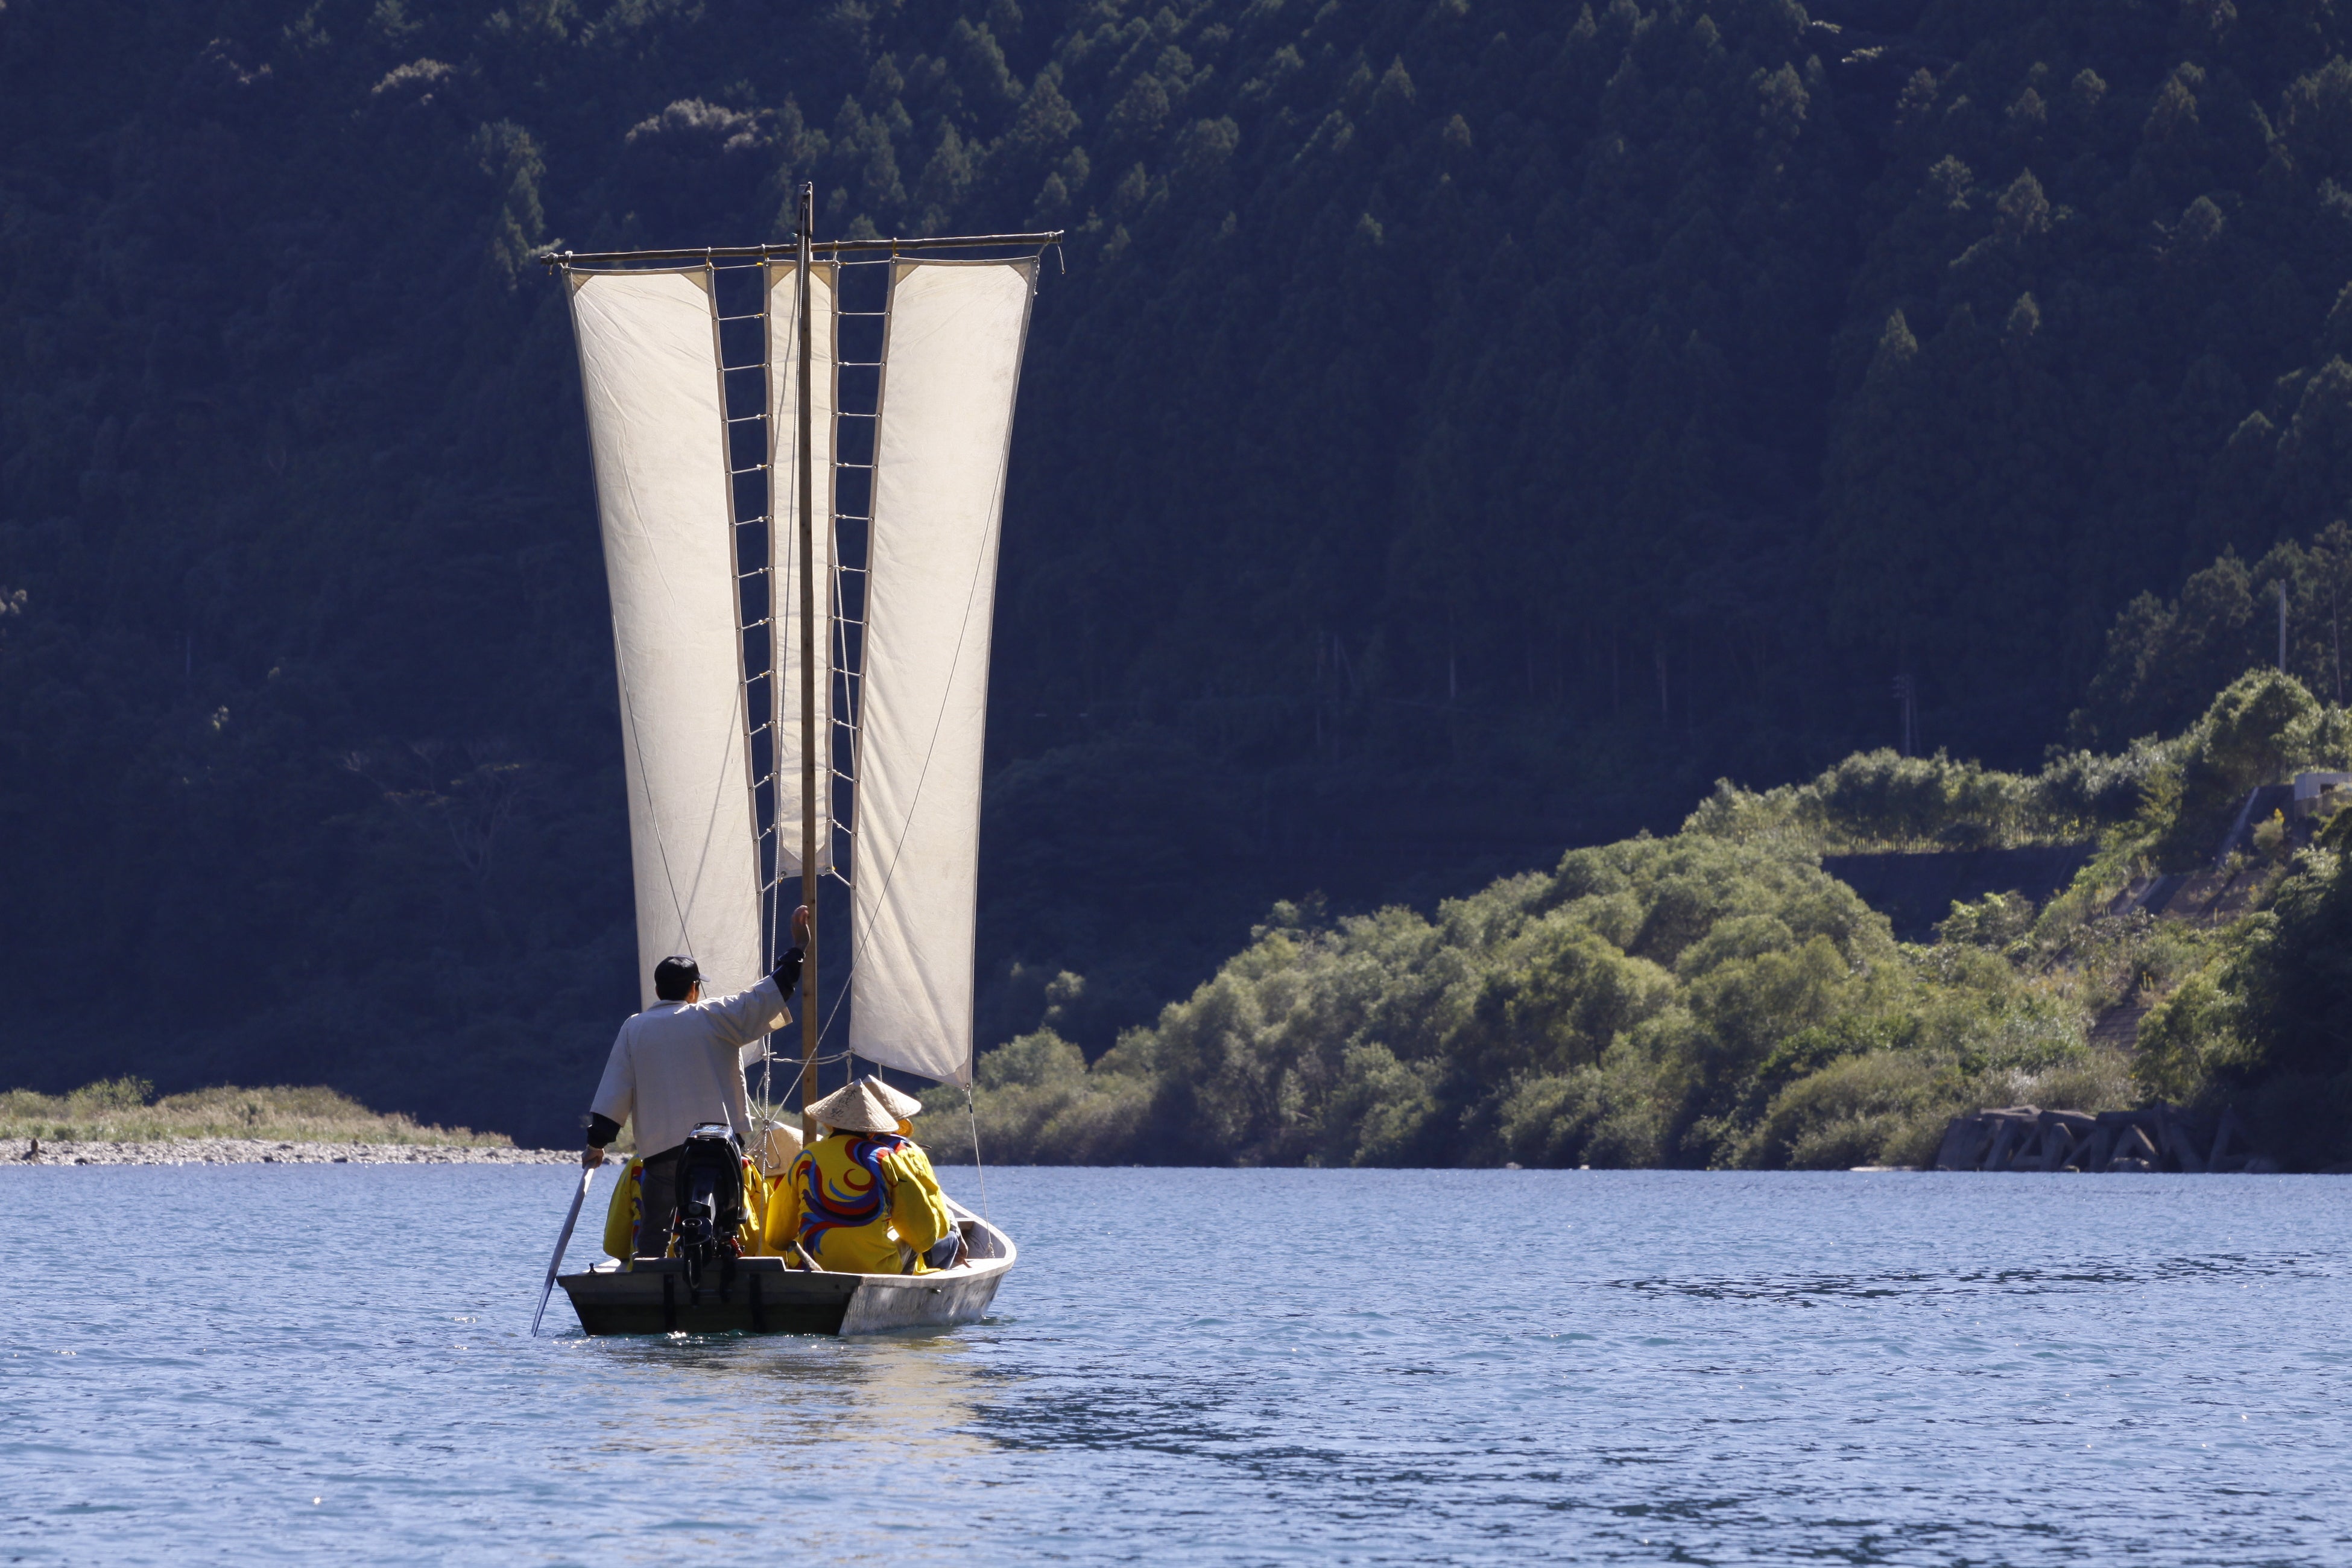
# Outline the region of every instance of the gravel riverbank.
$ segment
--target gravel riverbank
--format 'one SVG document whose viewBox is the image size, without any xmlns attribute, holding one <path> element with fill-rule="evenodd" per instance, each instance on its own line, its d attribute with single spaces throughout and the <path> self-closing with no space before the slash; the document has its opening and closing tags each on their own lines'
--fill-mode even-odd
<svg viewBox="0 0 2352 1568">
<path fill-rule="evenodd" d="M 148 1142 L 120 1142 L 0 1140 L 0 1164 L 176 1165 L 271 1163 L 303 1163 L 404 1164 L 408 1163 L 529 1164 L 577 1163 L 579 1154 L 562 1151 L 457 1145 L 355 1143 L 209 1138 Z"/>
</svg>

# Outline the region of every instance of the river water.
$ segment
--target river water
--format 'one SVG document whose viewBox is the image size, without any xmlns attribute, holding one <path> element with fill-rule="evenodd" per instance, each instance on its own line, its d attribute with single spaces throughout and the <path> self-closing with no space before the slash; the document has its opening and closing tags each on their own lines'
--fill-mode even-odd
<svg viewBox="0 0 2352 1568">
<path fill-rule="evenodd" d="M 559 1293 L 541 1340 L 525 1330 L 572 1178 L 558 1167 L 20 1168 L 0 1175 L 17 1231 L 0 1329 L 0 1561 L 31 1563 L 784 1563 L 804 1554 L 917 1563 L 2340 1563 L 2352 1560 L 2347 1184 L 2327 1178 L 992 1170 L 985 1202 L 1024 1250 L 987 1322 L 951 1332 L 887 1340 L 584 1338 Z M 947 1169 L 949 1188 L 978 1207 L 974 1173 Z"/>
</svg>

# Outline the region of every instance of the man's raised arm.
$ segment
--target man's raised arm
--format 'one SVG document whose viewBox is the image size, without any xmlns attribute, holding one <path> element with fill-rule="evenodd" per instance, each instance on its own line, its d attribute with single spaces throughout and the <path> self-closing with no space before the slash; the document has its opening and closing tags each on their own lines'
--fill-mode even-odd
<svg viewBox="0 0 2352 1568">
<path fill-rule="evenodd" d="M 793 917 L 795 944 L 781 957 L 769 979 L 716 1003 L 713 1010 L 723 1021 L 730 1042 L 740 1047 L 789 1022 L 791 1016 L 783 1005 L 799 985 L 810 926 L 810 910 L 803 905 Z M 771 1003 L 763 989 L 770 981 L 775 985 L 776 998 Z"/>
</svg>

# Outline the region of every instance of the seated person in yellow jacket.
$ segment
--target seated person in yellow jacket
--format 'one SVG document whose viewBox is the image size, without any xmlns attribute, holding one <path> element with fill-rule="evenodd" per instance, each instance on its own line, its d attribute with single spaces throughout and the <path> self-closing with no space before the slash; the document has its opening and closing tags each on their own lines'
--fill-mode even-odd
<svg viewBox="0 0 2352 1568">
<path fill-rule="evenodd" d="M 791 1260 L 811 1262 L 825 1271 L 871 1274 L 923 1272 L 953 1265 L 961 1242 L 927 1157 L 901 1130 L 920 1104 L 870 1078 L 852 1084 L 810 1107 L 809 1121 L 822 1135 L 805 1148 L 770 1194 L 767 1208 L 767 1251 Z"/>
<path fill-rule="evenodd" d="M 641 1212 L 645 1207 L 646 1161 L 633 1157 L 625 1167 L 609 1202 L 604 1234 L 604 1251 L 626 1264 L 635 1260 Z M 763 1252 L 764 1213 L 772 1185 L 758 1163 L 747 1156 L 741 1163 L 745 1219 L 737 1234 L 740 1256 L 759 1256 Z"/>
</svg>

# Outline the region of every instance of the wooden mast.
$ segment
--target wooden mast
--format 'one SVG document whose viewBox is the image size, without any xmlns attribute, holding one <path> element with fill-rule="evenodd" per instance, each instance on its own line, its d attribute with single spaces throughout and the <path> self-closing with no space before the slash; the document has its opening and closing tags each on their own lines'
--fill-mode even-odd
<svg viewBox="0 0 2352 1568">
<path fill-rule="evenodd" d="M 801 992 L 803 1138 L 814 1136 L 806 1113 L 816 1099 L 819 1027 L 816 912 L 818 902 L 817 792 L 820 778 L 817 727 L 815 722 L 816 666 L 814 559 L 812 392 L 812 266 L 813 184 L 803 182 L 799 192 L 797 301 L 797 426 L 796 439 L 800 598 L 800 678 L 802 792 L 802 901 L 811 911 L 811 927 L 805 942 Z"/>
</svg>

